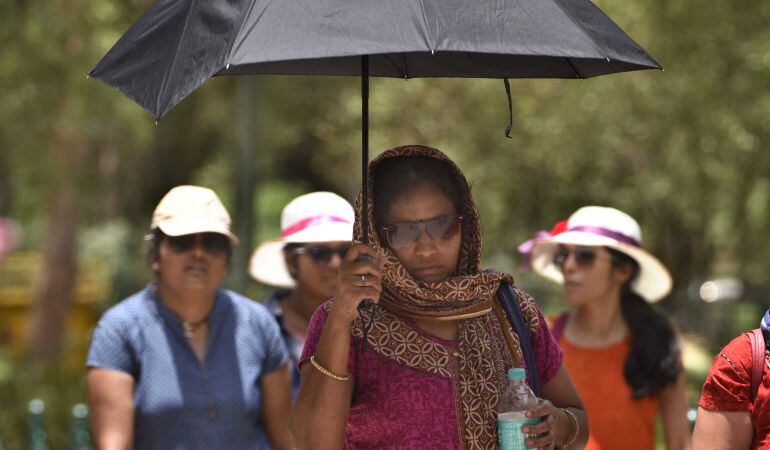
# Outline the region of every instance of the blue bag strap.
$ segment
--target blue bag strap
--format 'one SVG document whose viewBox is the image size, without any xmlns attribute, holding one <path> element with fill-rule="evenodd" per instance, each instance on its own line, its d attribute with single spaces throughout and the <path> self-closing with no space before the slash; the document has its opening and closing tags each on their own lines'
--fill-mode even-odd
<svg viewBox="0 0 770 450">
<path fill-rule="evenodd" d="M 530 329 L 527 325 L 520 308 L 520 306 L 512 287 L 509 283 L 502 282 L 498 292 L 501 302 L 503 308 L 513 329 L 517 334 L 526 365 L 530 387 L 536 396 L 540 397 L 540 389 L 539 380 L 537 374 L 535 353 Z"/>
</svg>

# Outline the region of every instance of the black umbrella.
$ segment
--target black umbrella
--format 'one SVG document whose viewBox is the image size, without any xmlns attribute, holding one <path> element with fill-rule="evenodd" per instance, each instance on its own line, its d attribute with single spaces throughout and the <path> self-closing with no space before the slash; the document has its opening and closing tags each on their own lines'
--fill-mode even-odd
<svg viewBox="0 0 770 450">
<path fill-rule="evenodd" d="M 368 77 L 373 76 L 406 78 L 423 77 L 479 77 L 505 79 L 510 102 L 507 78 L 584 78 L 611 73 L 660 67 L 649 55 L 588 0 L 332 0 L 316 1 L 294 0 L 158 0 L 128 30 L 90 73 L 136 101 L 158 119 L 211 77 L 222 75 L 261 74 L 347 75 L 362 77 L 362 174 L 365 190 L 368 158 Z"/>
<path fill-rule="evenodd" d="M 159 0 L 128 30 L 90 73 L 136 101 L 158 119 L 211 77 L 221 75 L 262 74 L 345 75 L 362 77 L 362 178 L 363 200 L 367 198 L 369 76 L 408 78 L 425 77 L 504 78 L 510 108 L 511 102 L 508 78 L 584 78 L 616 72 L 660 68 L 659 64 L 588 0 L 181 0 Z M 368 242 L 367 213 L 361 215 L 364 242 Z M 371 313 L 364 328 L 364 337 L 371 325 Z M 360 306 L 371 309 L 373 303 L 367 300 Z"/>
</svg>

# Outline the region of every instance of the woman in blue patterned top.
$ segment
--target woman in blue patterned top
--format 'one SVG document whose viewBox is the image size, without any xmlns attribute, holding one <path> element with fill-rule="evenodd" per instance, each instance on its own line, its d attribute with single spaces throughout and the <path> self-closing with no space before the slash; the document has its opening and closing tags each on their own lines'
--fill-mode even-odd
<svg viewBox="0 0 770 450">
<path fill-rule="evenodd" d="M 238 240 L 230 231 L 230 217 L 214 191 L 196 186 L 180 186 L 171 190 L 161 201 L 153 214 L 148 258 L 157 281 L 105 312 L 94 331 L 87 363 L 87 383 L 95 444 L 100 449 L 246 449 L 291 448 L 287 424 L 290 405 L 290 373 L 287 353 L 275 321 L 263 306 L 234 292 L 218 289 L 227 274 L 232 245 Z"/>
</svg>

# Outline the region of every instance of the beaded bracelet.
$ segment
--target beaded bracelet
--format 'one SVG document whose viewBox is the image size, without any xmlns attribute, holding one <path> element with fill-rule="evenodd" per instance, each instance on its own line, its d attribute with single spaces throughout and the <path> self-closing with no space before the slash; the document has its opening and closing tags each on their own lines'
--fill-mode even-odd
<svg viewBox="0 0 770 450">
<path fill-rule="evenodd" d="M 572 411 L 567 408 L 558 408 L 564 412 L 574 421 L 575 429 L 574 433 L 570 437 L 563 445 L 558 447 L 560 449 L 565 449 L 573 444 L 577 439 L 579 435 L 580 431 L 580 425 L 576 415 Z"/>
<path fill-rule="evenodd" d="M 315 360 L 314 354 L 310 357 L 310 361 L 313 366 L 324 375 L 336 380 L 341 381 L 348 381 L 350 377 L 349 375 L 340 375 L 333 372 L 327 369 Z"/>
</svg>

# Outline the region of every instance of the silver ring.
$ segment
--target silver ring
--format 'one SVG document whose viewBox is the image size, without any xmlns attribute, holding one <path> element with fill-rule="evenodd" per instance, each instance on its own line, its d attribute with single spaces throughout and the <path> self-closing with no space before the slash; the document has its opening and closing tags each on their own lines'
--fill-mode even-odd
<svg viewBox="0 0 770 450">
<path fill-rule="evenodd" d="M 361 281 L 360 282 L 360 287 L 366 287 L 366 276 L 363 274 L 361 274 L 360 277 Z"/>
</svg>

